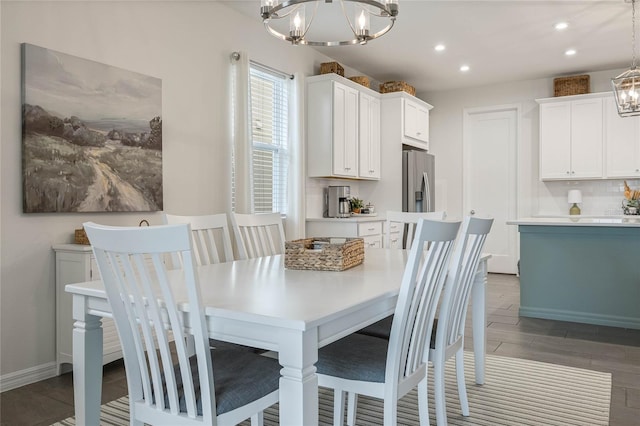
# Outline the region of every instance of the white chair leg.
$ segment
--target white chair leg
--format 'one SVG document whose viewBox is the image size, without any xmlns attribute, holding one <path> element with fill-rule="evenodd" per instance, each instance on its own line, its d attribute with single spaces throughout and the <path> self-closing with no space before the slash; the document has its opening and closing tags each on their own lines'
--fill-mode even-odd
<svg viewBox="0 0 640 426">
<path fill-rule="evenodd" d="M 420 426 L 429 426 L 430 422 L 429 418 L 428 401 L 428 381 L 427 377 L 418 384 L 418 394 L 419 416 Z"/>
<path fill-rule="evenodd" d="M 264 424 L 264 416 L 262 411 L 251 416 L 251 426 L 263 426 Z"/>
<path fill-rule="evenodd" d="M 397 426 L 397 400 L 390 400 L 384 399 L 384 426 Z"/>
<path fill-rule="evenodd" d="M 434 393 L 436 417 L 436 422 L 437 426 L 446 426 L 447 424 L 446 406 L 445 395 L 445 387 L 444 374 L 445 364 L 444 359 L 438 362 L 433 362 L 434 368 Z"/>
<path fill-rule="evenodd" d="M 350 391 L 347 395 L 347 426 L 355 426 L 355 422 L 357 409 L 358 394 Z"/>
<path fill-rule="evenodd" d="M 464 416 L 470 416 L 468 400 L 466 389 L 465 379 L 464 364 L 464 353 L 461 347 L 456 353 L 456 368 L 457 384 L 462 414 Z"/>
<path fill-rule="evenodd" d="M 334 405 L 333 422 L 334 426 L 342 426 L 344 422 L 344 408 L 345 392 L 341 390 L 334 389 Z"/>
</svg>

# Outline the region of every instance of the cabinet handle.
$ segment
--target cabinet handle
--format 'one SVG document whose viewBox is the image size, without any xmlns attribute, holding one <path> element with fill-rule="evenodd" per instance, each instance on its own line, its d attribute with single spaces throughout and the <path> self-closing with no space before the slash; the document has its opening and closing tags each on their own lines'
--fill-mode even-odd
<svg viewBox="0 0 640 426">
<path fill-rule="evenodd" d="M 397 239 L 392 239 L 391 242 L 393 244 L 397 242 L 399 240 Z"/>
<path fill-rule="evenodd" d="M 568 171 L 565 173 L 568 175 L 571 173 Z"/>
<path fill-rule="evenodd" d="M 369 231 L 373 231 L 376 229 L 373 227 L 369 228 L 366 229 Z"/>
<path fill-rule="evenodd" d="M 636 172 L 640 172 L 640 169 L 635 169 Z"/>
<path fill-rule="evenodd" d="M 575 174 L 575 171 L 571 171 L 571 174 Z"/>
</svg>

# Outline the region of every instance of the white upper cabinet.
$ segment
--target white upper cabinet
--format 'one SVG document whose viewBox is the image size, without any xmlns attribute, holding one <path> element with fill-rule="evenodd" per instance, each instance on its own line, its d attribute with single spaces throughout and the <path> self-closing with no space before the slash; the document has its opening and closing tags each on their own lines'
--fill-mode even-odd
<svg viewBox="0 0 640 426">
<path fill-rule="evenodd" d="M 429 109 L 425 106 L 415 101 L 408 99 L 403 99 L 404 114 L 403 129 L 404 136 L 428 144 L 429 140 Z"/>
<path fill-rule="evenodd" d="M 400 143 L 424 150 L 429 150 L 429 112 L 433 107 L 427 103 L 404 92 L 395 92 L 391 93 L 386 93 L 381 95 L 383 124 L 382 125 L 385 135 L 385 143 Z"/>
<path fill-rule="evenodd" d="M 636 178 L 640 177 L 640 117 L 628 117 L 622 118 L 618 115 L 613 94 L 604 99 L 603 109 L 604 119 L 604 134 L 606 151 L 605 164 L 605 177 L 610 178 Z"/>
<path fill-rule="evenodd" d="M 371 179 L 375 180 L 380 179 L 381 175 L 380 140 L 380 100 L 376 97 L 363 93 L 359 93 L 359 177 L 366 179 Z"/>
<path fill-rule="evenodd" d="M 380 179 L 380 109 L 379 94 L 356 83 L 335 74 L 326 74 L 307 78 L 307 169 L 309 177 L 333 177 L 359 179 Z"/>
<path fill-rule="evenodd" d="M 602 98 L 589 96 L 584 97 L 574 96 L 569 100 L 561 98 L 539 100 L 540 108 L 540 180 L 546 180 L 567 179 L 571 180 L 580 179 L 595 179 L 603 177 L 603 115 Z"/>
</svg>

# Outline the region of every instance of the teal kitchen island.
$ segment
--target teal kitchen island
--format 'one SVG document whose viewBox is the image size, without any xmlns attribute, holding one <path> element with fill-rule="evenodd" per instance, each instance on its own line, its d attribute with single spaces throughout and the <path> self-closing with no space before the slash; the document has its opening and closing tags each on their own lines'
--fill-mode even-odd
<svg viewBox="0 0 640 426">
<path fill-rule="evenodd" d="M 640 329 L 640 218 L 631 216 L 622 218 L 615 217 L 607 218 L 568 217 L 560 218 L 528 218 L 506 222 L 518 226 L 520 235 L 520 283 L 521 289 L 519 314 L 522 316 Z"/>
</svg>

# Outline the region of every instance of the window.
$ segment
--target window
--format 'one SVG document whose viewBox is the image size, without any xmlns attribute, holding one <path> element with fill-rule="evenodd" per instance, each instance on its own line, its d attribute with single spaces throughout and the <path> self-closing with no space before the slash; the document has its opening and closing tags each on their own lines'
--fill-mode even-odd
<svg viewBox="0 0 640 426">
<path fill-rule="evenodd" d="M 265 213 L 278 212 L 286 214 L 287 210 L 287 169 L 289 160 L 288 139 L 288 128 L 289 76 L 263 67 L 258 64 L 250 62 L 250 116 L 251 124 L 252 162 L 251 176 L 252 184 L 253 207 L 254 213 Z"/>
</svg>

